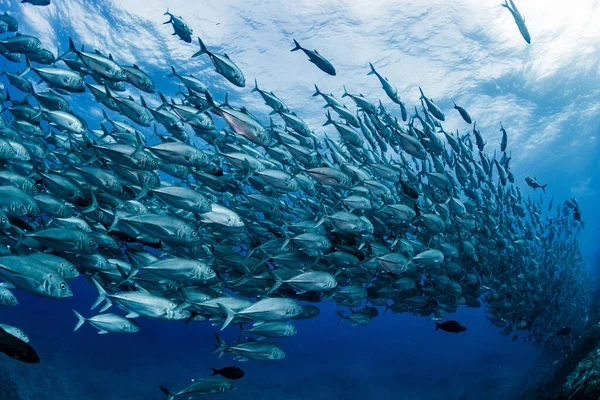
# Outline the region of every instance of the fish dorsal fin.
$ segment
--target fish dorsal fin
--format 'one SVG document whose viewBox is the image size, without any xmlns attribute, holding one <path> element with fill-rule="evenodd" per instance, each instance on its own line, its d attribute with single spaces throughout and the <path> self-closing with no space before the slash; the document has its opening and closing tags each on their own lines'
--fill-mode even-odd
<svg viewBox="0 0 600 400">
<path fill-rule="evenodd" d="M 227 53 L 222 54 L 224 55 L 224 57 L 228 58 L 226 59 L 230 59 L 230 58 Z"/>
<path fill-rule="evenodd" d="M 109 54 L 109 57 L 108 58 L 112 61 L 114 61 L 112 55 L 113 54 Z"/>
<path fill-rule="evenodd" d="M 138 70 L 141 69 L 135 64 L 133 64 L 133 68 L 134 68 Z"/>
</svg>

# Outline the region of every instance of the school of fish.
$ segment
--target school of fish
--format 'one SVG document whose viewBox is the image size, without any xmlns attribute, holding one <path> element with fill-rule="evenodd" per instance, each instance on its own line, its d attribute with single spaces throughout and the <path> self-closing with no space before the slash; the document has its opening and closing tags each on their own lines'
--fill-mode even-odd
<svg viewBox="0 0 600 400">
<path fill-rule="evenodd" d="M 70 298 L 69 282 L 82 274 L 98 292 L 93 313 L 74 310 L 75 331 L 87 322 L 101 333 L 138 333 L 137 318 L 210 323 L 222 329 L 238 329 L 259 339 L 227 343 L 216 334 L 215 353 L 239 360 L 271 361 L 285 358 L 284 349 L 268 340 L 296 335 L 295 320 L 317 317 L 319 302 L 332 301 L 339 307 L 340 322 L 366 326 L 384 308 L 394 313 L 412 313 L 440 321 L 461 306 L 487 308 L 488 319 L 506 335 L 526 331 L 527 340 L 555 347 L 565 345 L 561 329 L 577 330 L 581 323 L 577 311 L 586 304 L 582 288 L 585 272 L 576 234 L 584 227 L 576 199 L 557 205 L 524 197 L 511 170 L 508 135 L 501 122 L 502 141 L 493 152 L 466 109 L 453 105 L 466 124 L 462 133 L 444 131 L 445 112 L 421 90 L 421 102 L 411 113 L 396 89 L 372 64 L 364 71 L 378 80 L 392 105 L 386 106 L 345 87 L 340 98 L 315 88 L 314 96 L 327 108 L 323 126 L 317 133 L 277 95 L 254 84 L 253 92 L 273 110 L 270 123 L 261 122 L 249 108 L 214 99 L 205 83 L 173 66 L 168 73 L 173 85 L 173 97 L 156 92 L 153 78 L 136 65 L 121 65 L 116 57 L 79 47 L 70 39 L 67 52 L 55 56 L 35 37 L 17 33 L 18 21 L 6 14 L 0 16 L 0 54 L 16 67 L 3 70 L 0 140 L 0 218 L 3 230 L 0 264 L 0 306 L 18 306 L 18 290 L 49 298 Z M 243 72 L 227 54 L 215 54 L 198 38 L 199 49 L 192 56 L 211 61 L 217 73 L 237 88 L 247 85 Z M 182 395 L 218 393 L 236 388 L 228 379 L 199 379 L 178 393 L 161 388 L 169 399 Z M 75 114 L 70 105 L 92 95 L 104 120 Z M 313 63 L 329 75 L 337 75 L 334 66 L 316 51 L 305 50 L 294 40 L 294 50 L 303 50 Z M 176 34 L 189 44 L 192 32 L 182 18 L 167 12 Z M 467 330 L 454 320 L 435 326 L 456 333 Z M 149 108 L 143 96 L 158 96 L 161 106 Z M 4 331 L 28 339 L 18 328 L 3 326 Z M 547 187 L 528 177 L 530 187 Z M 136 98 L 119 94 L 124 91 L 137 92 Z M 306 87 L 298 96 L 312 94 Z"/>
</svg>

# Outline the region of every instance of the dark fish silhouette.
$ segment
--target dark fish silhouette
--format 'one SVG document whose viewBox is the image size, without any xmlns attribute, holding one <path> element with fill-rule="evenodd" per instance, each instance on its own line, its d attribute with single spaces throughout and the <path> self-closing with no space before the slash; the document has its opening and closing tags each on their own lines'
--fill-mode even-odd
<svg viewBox="0 0 600 400">
<path fill-rule="evenodd" d="M 441 324 L 436 322 L 436 327 L 435 331 L 439 330 L 440 329 L 447 332 L 456 333 L 463 332 L 467 330 L 467 328 L 461 325 L 459 322 L 451 320 L 452 321 L 446 321 L 442 323 Z"/>
<path fill-rule="evenodd" d="M 231 366 L 220 369 L 210 368 L 213 372 L 210 376 L 220 375 L 228 379 L 236 380 L 241 378 L 244 377 L 244 371 L 236 367 Z"/>
<path fill-rule="evenodd" d="M 22 340 L 6 332 L 4 329 L 0 328 L 0 351 L 10 357 L 22 362 L 29 363 L 39 363 L 40 361 L 39 357 L 34 349 L 28 344 Z"/>
</svg>

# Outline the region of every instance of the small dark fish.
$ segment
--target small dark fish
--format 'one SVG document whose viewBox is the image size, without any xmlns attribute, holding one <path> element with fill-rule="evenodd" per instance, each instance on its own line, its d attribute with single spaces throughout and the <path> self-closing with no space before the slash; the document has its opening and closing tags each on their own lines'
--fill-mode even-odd
<svg viewBox="0 0 600 400">
<path fill-rule="evenodd" d="M 16 360 L 27 363 L 39 363 L 40 359 L 35 350 L 28 344 L 22 340 L 6 332 L 4 329 L 0 328 L 0 352 L 1 352 Z"/>
<path fill-rule="evenodd" d="M 235 380 L 240 379 L 245 376 L 244 375 L 244 371 L 236 367 L 231 366 L 220 369 L 210 368 L 213 372 L 210 376 L 220 375 L 228 379 Z"/>
<path fill-rule="evenodd" d="M 512 339 L 512 341 L 516 341 L 518 339 L 518 335 L 516 334 L 515 334 Z"/>
<path fill-rule="evenodd" d="M 463 332 L 467 330 L 467 328 L 463 326 L 458 322 L 453 320 L 449 321 L 446 321 L 442 323 L 441 324 L 436 322 L 436 327 L 435 331 L 439 330 L 440 329 L 447 332 L 456 333 Z"/>
<path fill-rule="evenodd" d="M 558 335 L 565 336 L 569 335 L 571 332 L 571 328 L 569 327 L 565 327 L 556 332 Z"/>
<path fill-rule="evenodd" d="M 574 214 L 574 219 L 580 222 L 582 222 L 581 217 L 581 213 L 579 209 L 575 209 Z"/>
</svg>

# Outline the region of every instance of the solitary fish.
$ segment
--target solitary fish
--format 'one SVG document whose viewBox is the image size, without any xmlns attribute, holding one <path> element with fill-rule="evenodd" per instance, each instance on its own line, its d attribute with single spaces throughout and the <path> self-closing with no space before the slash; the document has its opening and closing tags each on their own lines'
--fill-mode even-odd
<svg viewBox="0 0 600 400">
<path fill-rule="evenodd" d="M 447 332 L 456 333 L 463 332 L 467 330 L 467 328 L 463 326 L 458 322 L 453 320 L 449 320 L 451 321 L 446 321 L 441 323 L 435 322 L 436 326 L 435 332 L 436 331 L 440 329 Z"/>
<path fill-rule="evenodd" d="M 299 43 L 294 39 L 295 47 L 291 51 L 301 50 L 309 57 L 309 61 L 313 63 L 320 69 L 330 75 L 335 76 L 336 72 L 334 67 L 329 61 L 319 54 L 317 50 L 309 50 L 301 47 Z"/>
<path fill-rule="evenodd" d="M 213 372 L 210 376 L 220 375 L 228 379 L 235 380 L 239 379 L 243 377 L 244 377 L 244 371 L 239 368 L 232 366 L 231 366 L 219 369 L 214 368 L 210 368 Z"/>
<path fill-rule="evenodd" d="M 35 350 L 28 344 L 24 341 L 8 333 L 4 329 L 0 328 L 0 351 L 10 357 L 22 362 L 29 363 L 39 363 L 40 359 Z"/>
<path fill-rule="evenodd" d="M 525 180 L 528 185 L 534 189 L 541 188 L 545 194 L 545 188 L 547 187 L 547 183 L 543 185 L 539 183 L 535 177 L 527 176 L 526 176 Z"/>
<path fill-rule="evenodd" d="M 505 1 L 505 3 L 501 5 L 508 9 L 511 13 L 518 27 L 521 34 L 527 43 L 530 44 L 531 42 L 531 37 L 529 32 L 525 23 L 525 18 L 521 15 L 516 6 L 512 0 Z M 510 6 L 508 2 L 508 1 L 510 1 Z"/>
</svg>

